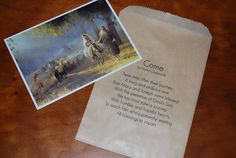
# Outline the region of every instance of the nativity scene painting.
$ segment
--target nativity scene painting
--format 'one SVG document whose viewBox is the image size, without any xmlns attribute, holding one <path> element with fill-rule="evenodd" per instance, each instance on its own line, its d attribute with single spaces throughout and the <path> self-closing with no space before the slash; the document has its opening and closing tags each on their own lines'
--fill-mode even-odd
<svg viewBox="0 0 236 158">
<path fill-rule="evenodd" d="M 87 85 L 92 83 L 96 80 L 114 72 L 140 59 L 139 55 L 119 21 L 106 0 L 97 0 L 59 16 L 53 19 L 27 30 L 6 39 L 5 41 L 10 52 L 37 108 L 37 110 L 61 98 L 82 88 Z"/>
</svg>

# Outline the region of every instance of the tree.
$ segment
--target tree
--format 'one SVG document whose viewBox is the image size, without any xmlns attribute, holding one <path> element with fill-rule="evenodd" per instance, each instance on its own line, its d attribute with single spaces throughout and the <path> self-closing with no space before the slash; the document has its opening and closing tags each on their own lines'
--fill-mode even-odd
<svg viewBox="0 0 236 158">
<path fill-rule="evenodd" d="M 123 42 L 120 37 L 116 29 L 115 24 L 112 19 L 113 14 L 106 2 L 103 0 L 99 0 L 91 6 L 88 6 L 84 8 L 79 9 L 70 13 L 60 17 L 42 25 L 37 27 L 32 30 L 33 35 L 40 36 L 44 35 L 43 34 L 51 36 L 63 36 L 71 28 L 75 30 L 72 34 L 74 38 L 79 37 L 81 33 L 86 32 L 87 29 L 88 31 L 88 25 L 94 31 L 89 33 L 93 33 L 92 35 L 96 38 L 98 39 L 99 28 L 96 23 L 96 19 L 97 19 L 101 17 L 106 24 L 108 28 L 114 36 L 118 45 L 121 45 Z"/>
</svg>

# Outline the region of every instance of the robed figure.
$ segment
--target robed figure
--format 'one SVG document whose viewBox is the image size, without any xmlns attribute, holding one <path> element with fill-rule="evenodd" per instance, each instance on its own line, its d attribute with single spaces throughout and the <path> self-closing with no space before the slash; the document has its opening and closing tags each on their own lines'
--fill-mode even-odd
<svg viewBox="0 0 236 158">
<path fill-rule="evenodd" d="M 112 33 L 107 29 L 103 26 L 100 29 L 99 34 L 99 38 L 98 42 L 103 44 L 106 49 L 108 49 L 109 52 L 113 55 L 119 59 L 120 49 L 117 43 L 116 44 L 116 40 Z"/>
<path fill-rule="evenodd" d="M 104 59 L 102 55 L 103 49 L 101 45 L 97 44 L 95 40 L 87 34 L 85 33 L 83 33 L 82 36 L 84 48 L 84 53 L 85 57 L 89 57 L 94 63 L 95 61 L 100 64 L 103 64 L 104 60 Z"/>
</svg>

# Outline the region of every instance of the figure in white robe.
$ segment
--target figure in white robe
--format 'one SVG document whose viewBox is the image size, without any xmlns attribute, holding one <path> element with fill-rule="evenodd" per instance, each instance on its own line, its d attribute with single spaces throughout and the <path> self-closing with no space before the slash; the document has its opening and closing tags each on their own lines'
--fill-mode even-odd
<svg viewBox="0 0 236 158">
<path fill-rule="evenodd" d="M 103 50 L 102 46 L 96 43 L 95 40 L 94 40 L 87 34 L 83 33 L 82 36 L 84 48 L 84 52 L 83 52 L 85 56 L 85 57 L 89 57 L 93 62 L 96 61 L 100 64 L 103 64 L 104 60 L 104 59 L 101 53 L 103 52 Z"/>
</svg>

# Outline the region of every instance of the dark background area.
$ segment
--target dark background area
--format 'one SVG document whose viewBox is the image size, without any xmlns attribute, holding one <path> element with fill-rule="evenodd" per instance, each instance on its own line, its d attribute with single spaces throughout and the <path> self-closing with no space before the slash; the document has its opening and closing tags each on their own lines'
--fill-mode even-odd
<svg viewBox="0 0 236 158">
<path fill-rule="evenodd" d="M 88 158 L 123 158 L 123 156 L 107 151 L 79 142 L 74 139 L 77 131 L 93 86 L 89 86 L 39 111 L 36 110 L 19 74 L 3 41 L 3 39 L 51 18 L 85 3 L 88 0 L 59 0 L 55 1 L 51 0 L 35 0 L 31 1 L 21 0 L 10 2 L 6 0 L 0 0 L 0 37 L 1 41 L 0 48 L 0 65 L 1 69 L 0 74 L 0 155 L 2 158 L 15 157 L 23 158 L 28 157 L 33 158 L 50 157 L 71 158 L 75 157 Z M 216 0 L 178 0 L 174 1 L 168 0 L 165 1 L 161 0 L 110 0 L 117 14 L 122 9 L 130 5 L 141 5 L 160 10 L 201 22 L 207 26 L 212 34 L 213 38 L 212 44 L 198 101 L 191 131 L 185 154 L 185 158 L 222 158 L 227 157 L 231 158 L 236 157 L 236 69 L 236 27 L 235 0 L 229 0 L 222 1 Z"/>
</svg>

